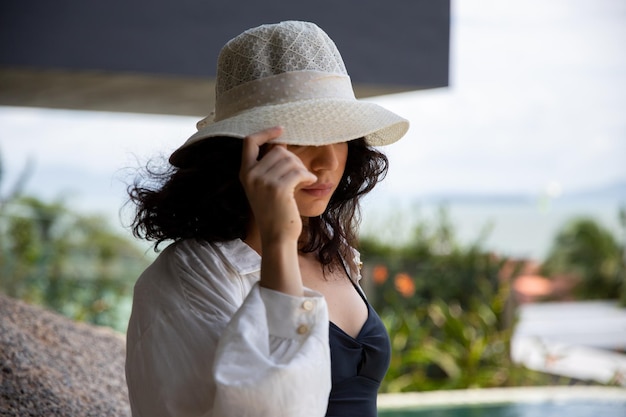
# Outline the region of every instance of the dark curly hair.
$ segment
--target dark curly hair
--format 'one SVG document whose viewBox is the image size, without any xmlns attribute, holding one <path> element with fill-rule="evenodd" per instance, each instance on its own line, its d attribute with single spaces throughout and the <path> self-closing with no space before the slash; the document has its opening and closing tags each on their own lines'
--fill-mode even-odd
<svg viewBox="0 0 626 417">
<path fill-rule="evenodd" d="M 156 242 L 154 248 L 157 252 L 159 244 L 165 241 L 195 238 L 211 241 L 226 241 L 238 238 L 245 239 L 248 226 L 251 219 L 251 210 L 239 178 L 242 148 L 242 140 L 226 137 L 219 137 L 197 143 L 185 155 L 184 161 L 177 167 L 169 165 L 159 168 L 146 167 L 144 173 L 136 178 L 133 184 L 128 187 L 129 201 L 136 204 L 136 211 L 131 225 L 133 233 L 136 237 Z M 358 225 L 360 221 L 359 199 L 372 190 L 377 183 L 384 178 L 388 169 L 388 161 L 385 155 L 366 145 L 362 138 L 348 142 L 348 156 L 343 176 L 324 213 L 320 216 L 309 219 L 306 229 L 308 237 L 300 247 L 302 252 L 317 252 L 320 262 L 325 266 L 331 266 L 342 259 L 349 259 L 349 248 L 356 246 Z"/>
</svg>

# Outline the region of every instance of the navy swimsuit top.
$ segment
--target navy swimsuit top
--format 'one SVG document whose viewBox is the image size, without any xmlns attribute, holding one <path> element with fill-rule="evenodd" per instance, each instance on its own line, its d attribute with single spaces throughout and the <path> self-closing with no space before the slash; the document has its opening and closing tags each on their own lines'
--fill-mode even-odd
<svg viewBox="0 0 626 417">
<path fill-rule="evenodd" d="M 367 301 L 359 289 L 355 287 L 368 307 L 368 318 L 355 339 L 331 322 L 329 327 L 332 385 L 326 417 L 377 417 L 377 401 L 378 390 L 390 363 L 391 349 L 388 334 L 381 319 Z"/>
</svg>

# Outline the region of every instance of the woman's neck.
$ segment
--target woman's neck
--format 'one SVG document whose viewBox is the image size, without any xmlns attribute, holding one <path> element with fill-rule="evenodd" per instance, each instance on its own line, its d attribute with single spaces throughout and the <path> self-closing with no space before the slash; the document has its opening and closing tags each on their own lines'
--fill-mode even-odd
<svg viewBox="0 0 626 417">
<path fill-rule="evenodd" d="M 260 236 L 258 229 L 254 232 L 248 230 L 247 235 L 243 241 L 250 247 L 260 255 L 262 255 L 262 248 Z"/>
</svg>

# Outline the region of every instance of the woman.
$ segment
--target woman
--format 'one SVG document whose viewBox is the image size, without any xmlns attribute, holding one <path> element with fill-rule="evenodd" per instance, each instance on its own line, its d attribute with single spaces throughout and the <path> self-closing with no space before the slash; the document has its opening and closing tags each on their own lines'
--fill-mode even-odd
<svg viewBox="0 0 626 417">
<path fill-rule="evenodd" d="M 359 289 L 359 259 L 354 247 L 359 200 L 387 173 L 387 158 L 369 146 L 392 143 L 404 135 L 409 125 L 404 119 L 376 105 L 356 100 L 340 54 L 331 39 L 313 23 L 292 21 L 250 29 L 227 43 L 218 57 L 215 114 L 198 123 L 198 131 L 170 156 L 171 167 L 163 172 L 149 172 L 149 176 L 130 188 L 131 199 L 138 205 L 133 227 L 135 235 L 158 242 L 173 241 L 141 276 L 135 287 L 132 313 L 128 328 L 126 373 L 133 416 L 376 416 L 376 394 L 389 362 L 389 341 L 383 325 Z"/>
</svg>

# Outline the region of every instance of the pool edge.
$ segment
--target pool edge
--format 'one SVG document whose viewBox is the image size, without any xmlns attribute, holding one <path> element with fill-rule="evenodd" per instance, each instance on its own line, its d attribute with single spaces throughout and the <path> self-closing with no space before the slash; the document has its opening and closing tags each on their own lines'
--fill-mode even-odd
<svg viewBox="0 0 626 417">
<path fill-rule="evenodd" d="M 543 387 L 523 387 L 446 390 L 437 391 L 384 394 L 378 394 L 378 409 L 383 410 L 390 410 L 408 408 L 418 406 L 428 406 L 482 404 L 501 404 L 515 402 L 534 402 L 568 400 L 574 399 L 579 400 L 585 400 L 589 399 L 609 401 L 626 401 L 626 388 L 618 387 L 586 386 L 547 386 Z"/>
</svg>

